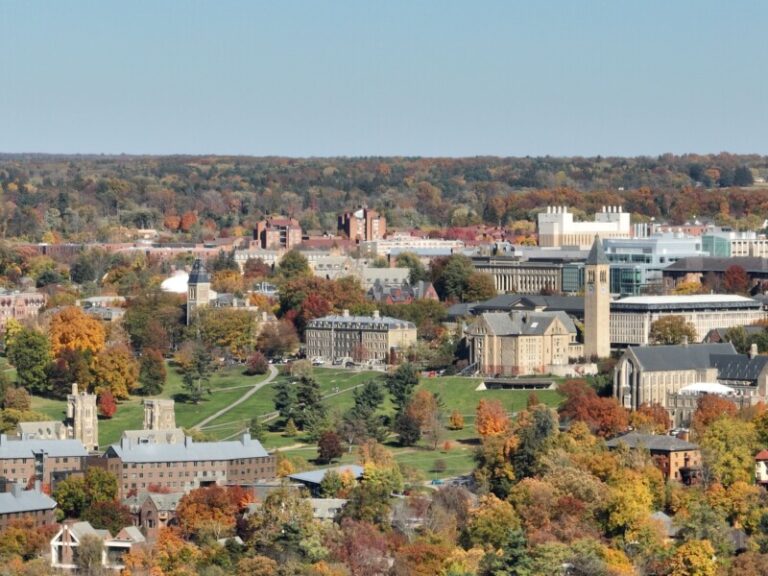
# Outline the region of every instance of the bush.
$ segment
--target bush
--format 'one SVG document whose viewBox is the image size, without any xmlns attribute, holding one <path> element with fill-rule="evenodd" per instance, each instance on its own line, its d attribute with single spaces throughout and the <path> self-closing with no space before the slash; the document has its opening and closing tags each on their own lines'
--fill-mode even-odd
<svg viewBox="0 0 768 576">
<path fill-rule="evenodd" d="M 250 375 L 266 374 L 268 371 L 268 362 L 265 356 L 260 351 L 256 351 L 247 358 L 245 374 Z"/>
<path fill-rule="evenodd" d="M 433 463 L 432 470 L 432 471 L 438 473 L 442 473 L 446 471 L 447 469 L 447 464 L 445 460 L 443 459 L 438 459 Z"/>
</svg>

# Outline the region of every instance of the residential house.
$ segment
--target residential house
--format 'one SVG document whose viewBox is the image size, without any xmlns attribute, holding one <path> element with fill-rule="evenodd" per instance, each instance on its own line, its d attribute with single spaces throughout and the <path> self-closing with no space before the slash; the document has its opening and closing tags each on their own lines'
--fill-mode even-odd
<svg viewBox="0 0 768 576">
<path fill-rule="evenodd" d="M 64 524 L 51 541 L 51 567 L 60 570 L 78 570 L 78 554 L 80 545 L 87 536 L 101 540 L 103 544 L 101 564 L 104 568 L 118 571 L 125 568 L 123 558 L 135 546 L 144 544 L 146 540 L 139 529 L 134 526 L 124 528 L 113 538 L 109 531 L 96 529 L 88 522 L 75 522 Z"/>
<path fill-rule="evenodd" d="M 632 432 L 609 440 L 605 443 L 609 449 L 614 450 L 624 446 L 632 450 L 648 450 L 651 456 L 667 480 L 676 480 L 688 484 L 694 482 L 700 474 L 701 466 L 701 451 L 697 445 L 669 435 L 644 434 L 636 432 Z"/>
</svg>

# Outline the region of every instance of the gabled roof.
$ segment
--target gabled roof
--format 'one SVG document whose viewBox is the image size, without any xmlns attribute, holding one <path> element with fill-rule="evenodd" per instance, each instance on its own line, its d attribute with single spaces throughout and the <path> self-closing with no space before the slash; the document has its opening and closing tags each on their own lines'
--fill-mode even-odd
<svg viewBox="0 0 768 576">
<path fill-rule="evenodd" d="M 47 495 L 39 491 L 33 490 L 24 490 L 22 491 L 16 491 L 0 493 L 0 515 L 31 512 L 42 510 L 51 510 L 57 507 L 57 502 Z"/>
<path fill-rule="evenodd" d="M 352 473 L 355 479 L 361 478 L 364 471 L 362 467 L 357 465 L 345 465 L 332 468 L 313 470 L 314 471 L 300 472 L 295 474 L 289 475 L 289 478 L 298 482 L 315 484 L 319 485 L 322 481 L 327 473 L 333 471 L 341 475 L 349 472 Z"/>
<path fill-rule="evenodd" d="M 589 253 L 585 262 L 586 265 L 609 265 L 610 263 L 605 253 L 602 242 L 599 236 L 596 235 Z"/>
<path fill-rule="evenodd" d="M 733 265 L 737 265 L 741 267 L 749 274 L 764 274 L 768 273 L 768 259 L 759 257 L 732 257 L 728 258 L 708 257 L 686 257 L 678 260 L 664 269 L 664 273 L 671 272 L 723 272 Z"/>
<path fill-rule="evenodd" d="M 80 440 L 34 439 L 26 440 L 9 440 L 4 434 L 0 436 L 0 459 L 15 458 L 30 458 L 39 453 L 45 453 L 51 457 L 85 457 L 89 454 Z"/>
<path fill-rule="evenodd" d="M 510 313 L 504 312 L 487 312 L 480 315 L 491 333 L 497 336 L 528 335 L 543 335 L 553 322 L 558 318 L 567 331 L 575 333 L 576 328 L 569 316 L 563 312 L 540 312 L 514 311 Z"/>
<path fill-rule="evenodd" d="M 768 449 L 763 449 L 755 456 L 755 460 L 758 461 L 768 461 Z"/>
<path fill-rule="evenodd" d="M 636 432 L 631 432 L 626 434 L 612 439 L 606 442 L 606 446 L 610 448 L 615 448 L 622 444 L 630 448 L 645 448 L 651 451 L 665 451 L 665 452 L 698 450 L 698 445 L 685 441 L 673 436 L 665 435 L 644 434 Z"/>
<path fill-rule="evenodd" d="M 639 364 L 645 371 L 692 370 L 702 370 L 712 367 L 710 356 L 714 354 L 735 355 L 736 351 L 731 343 L 717 343 L 713 344 L 668 345 L 648 346 L 628 346 L 628 354 L 634 356 Z"/>
<path fill-rule="evenodd" d="M 151 500 L 155 507 L 159 511 L 175 511 L 180 500 L 185 495 L 182 493 L 170 493 L 166 494 L 156 493 L 148 493 L 147 499 Z"/>
</svg>

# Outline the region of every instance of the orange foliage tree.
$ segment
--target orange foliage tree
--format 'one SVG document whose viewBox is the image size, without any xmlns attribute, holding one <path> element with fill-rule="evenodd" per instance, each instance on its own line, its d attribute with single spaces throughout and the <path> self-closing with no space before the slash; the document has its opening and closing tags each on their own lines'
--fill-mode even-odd
<svg viewBox="0 0 768 576">
<path fill-rule="evenodd" d="M 732 402 L 724 397 L 713 394 L 705 394 L 700 397 L 697 402 L 697 408 L 692 417 L 692 427 L 697 435 L 701 436 L 712 423 L 723 416 L 734 417 L 738 410 L 736 405 Z"/>
<path fill-rule="evenodd" d="M 101 321 L 87 314 L 77 307 L 69 306 L 64 308 L 52 317 L 49 331 L 53 355 L 58 358 L 64 350 L 90 351 L 95 354 L 99 352 L 104 348 L 106 335 Z"/>
<path fill-rule="evenodd" d="M 241 493 L 230 493 L 228 489 L 220 486 L 211 486 L 196 489 L 183 496 L 178 505 L 176 515 L 178 522 L 183 534 L 190 536 L 195 536 L 205 531 L 214 535 L 216 539 L 229 532 L 235 527 L 235 515 L 240 507 Z"/>
<path fill-rule="evenodd" d="M 628 426 L 628 415 L 627 410 L 621 407 L 614 398 L 603 398 L 598 396 L 595 390 L 583 380 L 570 380 L 560 386 L 559 390 L 566 398 L 559 411 L 562 419 L 566 420 L 581 421 L 588 425 L 591 431 L 601 437 L 609 437 L 625 430 Z"/>
<path fill-rule="evenodd" d="M 481 399 L 476 410 L 476 417 L 475 426 L 478 433 L 483 437 L 504 435 L 509 431 L 510 423 L 509 417 L 503 405 L 497 400 L 489 400 Z"/>
<path fill-rule="evenodd" d="M 657 403 L 651 404 L 643 403 L 630 417 L 630 423 L 635 430 L 646 433 L 650 433 L 665 434 L 671 427 L 671 420 L 667 411 L 664 407 Z"/>
</svg>

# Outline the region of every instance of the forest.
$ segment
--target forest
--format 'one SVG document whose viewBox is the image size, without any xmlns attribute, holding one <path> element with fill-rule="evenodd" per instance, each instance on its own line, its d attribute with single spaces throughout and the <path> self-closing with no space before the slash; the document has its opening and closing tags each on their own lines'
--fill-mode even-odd
<svg viewBox="0 0 768 576">
<path fill-rule="evenodd" d="M 308 158 L 193 156 L 75 156 L 0 154 L 0 238 L 16 238 L 28 241 L 116 241 L 127 239 L 132 228 L 156 228 L 177 239 L 206 240 L 218 237 L 248 235 L 254 224 L 268 214 L 285 214 L 299 219 L 305 231 L 335 233 L 337 214 L 364 204 L 385 214 L 390 227 L 430 229 L 441 226 L 469 226 L 482 223 L 523 230 L 541 208 L 551 204 L 566 205 L 587 214 L 605 205 L 622 205 L 640 220 L 651 218 L 680 223 L 693 218 L 710 218 L 719 223 L 745 228 L 762 227 L 762 220 L 768 213 L 768 156 L 718 154 L 623 158 L 495 158 Z"/>
</svg>

